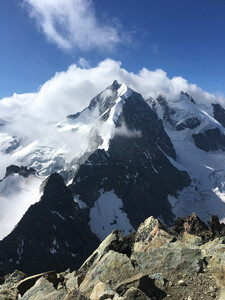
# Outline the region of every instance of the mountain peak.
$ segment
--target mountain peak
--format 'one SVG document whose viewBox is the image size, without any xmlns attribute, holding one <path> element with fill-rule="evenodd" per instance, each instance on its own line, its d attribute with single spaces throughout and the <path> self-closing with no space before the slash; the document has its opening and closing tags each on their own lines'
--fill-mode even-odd
<svg viewBox="0 0 225 300">
<path fill-rule="evenodd" d="M 44 184 L 46 189 L 50 188 L 50 190 L 53 186 L 53 188 L 58 187 L 64 186 L 64 182 L 62 176 L 59 174 L 55 172 L 56 173 L 52 173 L 44 182 Z"/>
<path fill-rule="evenodd" d="M 116 80 L 114 80 L 112 85 L 113 85 L 116 86 L 114 85 L 119 85 L 118 81 Z"/>
<path fill-rule="evenodd" d="M 71 192 L 67 187 L 64 182 L 63 178 L 60 174 L 56 173 L 52 173 L 43 183 L 42 187 L 44 192 L 43 191 L 43 195 L 41 198 L 42 203 L 45 203 L 49 208 L 53 208 L 58 212 L 65 216 L 65 214 L 71 214 L 76 215 L 76 213 L 74 213 L 73 202 L 73 197 Z"/>
<path fill-rule="evenodd" d="M 117 80 L 114 80 L 111 86 L 113 88 L 117 89 L 121 86 L 120 85 Z"/>
</svg>

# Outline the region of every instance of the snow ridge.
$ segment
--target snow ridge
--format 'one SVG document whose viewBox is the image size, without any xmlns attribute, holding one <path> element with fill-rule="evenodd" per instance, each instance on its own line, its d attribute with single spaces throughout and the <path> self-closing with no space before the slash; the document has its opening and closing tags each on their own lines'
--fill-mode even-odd
<svg viewBox="0 0 225 300">
<path fill-rule="evenodd" d="M 171 163 L 177 168 L 188 172 L 192 182 L 190 186 L 181 191 L 177 197 L 169 195 L 168 199 L 176 216 L 185 216 L 190 215 L 194 210 L 200 218 L 207 222 L 212 214 L 218 215 L 221 221 L 225 222 L 225 170 L 220 166 L 225 166 L 225 160 L 223 150 L 214 152 L 212 151 L 207 152 L 200 149 L 195 145 L 192 135 L 197 134 L 206 130 L 211 129 L 218 128 L 222 134 L 225 134 L 223 126 L 215 119 L 209 106 L 203 106 L 202 103 L 198 104 L 198 101 L 192 102 L 184 95 L 181 95 L 180 98 L 173 100 L 165 100 L 166 102 L 160 104 L 157 100 L 152 100 L 149 105 L 155 108 L 159 118 L 163 121 L 165 130 L 172 142 L 176 152 L 176 161 L 168 157 Z M 196 118 L 199 122 L 195 128 L 185 128 L 178 130 L 177 125 L 183 123 L 190 118 Z"/>
<path fill-rule="evenodd" d="M 114 137 L 115 133 L 115 125 L 121 113 L 123 105 L 124 105 L 126 99 L 134 92 L 123 83 L 120 88 L 119 88 L 117 93 L 118 97 L 115 102 L 115 105 L 111 108 L 109 116 L 106 122 L 101 126 L 100 135 L 103 141 L 101 145 L 100 144 L 99 149 L 103 149 L 108 152 L 109 145 L 109 141 Z"/>
</svg>

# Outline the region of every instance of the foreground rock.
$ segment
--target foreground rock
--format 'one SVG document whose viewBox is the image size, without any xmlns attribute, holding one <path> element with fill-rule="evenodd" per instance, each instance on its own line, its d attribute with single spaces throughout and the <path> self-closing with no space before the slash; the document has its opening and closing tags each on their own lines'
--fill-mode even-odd
<svg viewBox="0 0 225 300">
<path fill-rule="evenodd" d="M 0 299 L 18 299 L 20 293 L 23 300 L 47 299 L 52 300 L 64 299 L 97 300 L 111 299 L 116 300 L 129 300 L 133 299 L 144 300 L 156 300 L 160 299 L 181 300 L 217 299 L 224 300 L 225 275 L 225 246 L 224 225 L 220 224 L 214 215 L 208 228 L 194 213 L 193 214 L 186 219 L 182 218 L 178 219 L 173 230 L 162 224 L 157 219 L 150 217 L 141 224 L 136 232 L 124 237 L 120 231 L 113 231 L 100 245 L 78 270 L 72 272 L 68 271 L 58 274 L 52 271 L 23 279 L 26 275 L 18 271 L 8 276 L 0 287 Z"/>
<path fill-rule="evenodd" d="M 174 229 L 177 233 L 182 234 L 193 234 L 198 236 L 202 238 L 204 242 L 211 240 L 212 240 L 217 237 L 225 237 L 225 224 L 219 222 L 218 216 L 214 215 L 213 214 L 209 223 L 209 227 L 202 221 L 199 219 L 195 213 L 192 213 L 189 217 L 185 218 L 179 217 L 175 222 Z"/>
<path fill-rule="evenodd" d="M 17 288 L 19 292 L 19 293 L 22 297 L 26 292 L 27 291 L 32 287 L 33 287 L 38 279 L 43 278 L 47 279 L 49 282 L 53 283 L 54 286 L 57 286 L 58 282 L 58 280 L 57 275 L 55 271 L 51 271 L 49 272 L 43 273 L 35 275 L 28 277 L 27 277 L 18 283 Z"/>
</svg>

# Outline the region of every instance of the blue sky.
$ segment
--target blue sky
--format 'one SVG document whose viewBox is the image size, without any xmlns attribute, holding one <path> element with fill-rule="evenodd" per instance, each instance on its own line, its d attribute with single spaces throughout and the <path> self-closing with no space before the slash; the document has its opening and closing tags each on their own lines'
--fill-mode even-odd
<svg viewBox="0 0 225 300">
<path fill-rule="evenodd" d="M 209 92 L 225 94 L 225 0 L 138 0 L 116 0 L 112 1 L 100 0 L 89 2 L 85 0 L 56 0 L 52 6 L 52 0 L 0 0 L 0 98 L 17 93 L 33 92 L 56 73 L 67 69 L 69 65 L 74 63 L 93 67 L 106 58 L 122 61 L 122 67 L 129 71 L 135 73 L 144 67 L 153 70 L 160 68 L 167 72 L 169 77 L 180 76 L 197 85 Z M 77 11 L 72 11 L 78 7 Z"/>
</svg>

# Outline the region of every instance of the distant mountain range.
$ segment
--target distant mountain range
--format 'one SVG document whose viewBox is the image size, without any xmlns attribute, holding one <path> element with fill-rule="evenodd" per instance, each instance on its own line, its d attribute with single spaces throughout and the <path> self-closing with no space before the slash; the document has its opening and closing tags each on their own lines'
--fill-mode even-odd
<svg viewBox="0 0 225 300">
<path fill-rule="evenodd" d="M 120 229 L 125 235 L 133 232 L 148 216 L 153 216 L 170 226 L 178 216 L 185 216 L 194 212 L 207 222 L 212 214 L 218 215 L 221 221 L 225 221 L 225 107 L 218 103 L 204 103 L 184 92 L 172 100 L 160 95 L 155 99 L 145 99 L 126 85 L 114 81 L 112 85 L 92 99 L 88 107 L 77 113 L 69 115 L 57 123 L 48 125 L 53 132 L 58 132 L 62 138 L 66 135 L 64 146 L 46 145 L 38 140 L 30 140 L 25 136 L 10 136 L 7 130 L 8 120 L 0 120 L 0 152 L 11 154 L 19 165 L 9 165 L 0 183 L 0 197 L 1 205 L 6 207 L 0 215 L 0 224 L 4 229 L 1 234 L 3 239 L 0 243 L 0 269 L 3 274 L 19 269 L 29 274 L 45 271 L 51 269 L 64 270 L 68 267 L 78 268 L 104 238 L 115 229 Z M 27 200 L 15 217 L 14 209 L 17 202 Z M 10 223 L 8 227 L 6 220 Z"/>
</svg>

